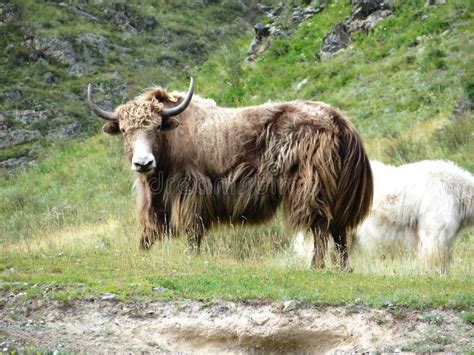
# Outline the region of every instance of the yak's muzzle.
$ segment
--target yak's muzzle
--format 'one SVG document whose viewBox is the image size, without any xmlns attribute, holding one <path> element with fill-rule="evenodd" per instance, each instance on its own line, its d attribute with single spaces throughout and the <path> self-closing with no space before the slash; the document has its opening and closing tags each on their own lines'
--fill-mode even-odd
<svg viewBox="0 0 474 355">
<path fill-rule="evenodd" d="M 131 169 L 137 172 L 146 174 L 152 171 L 156 166 L 156 161 L 151 148 L 151 142 L 144 133 L 142 133 L 137 135 L 134 142 L 132 146 L 132 156 Z"/>
<path fill-rule="evenodd" d="M 155 158 L 151 155 L 152 156 L 139 157 L 135 158 L 135 156 L 132 161 L 132 170 L 133 170 L 140 173 L 147 173 L 149 172 L 156 167 Z"/>
</svg>

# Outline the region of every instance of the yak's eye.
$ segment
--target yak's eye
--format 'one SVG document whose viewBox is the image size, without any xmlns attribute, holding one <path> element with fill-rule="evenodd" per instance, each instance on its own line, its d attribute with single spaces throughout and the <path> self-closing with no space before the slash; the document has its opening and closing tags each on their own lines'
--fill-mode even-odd
<svg viewBox="0 0 474 355">
<path fill-rule="evenodd" d="M 125 129 L 124 128 L 120 128 L 121 133 L 125 133 Z"/>
</svg>

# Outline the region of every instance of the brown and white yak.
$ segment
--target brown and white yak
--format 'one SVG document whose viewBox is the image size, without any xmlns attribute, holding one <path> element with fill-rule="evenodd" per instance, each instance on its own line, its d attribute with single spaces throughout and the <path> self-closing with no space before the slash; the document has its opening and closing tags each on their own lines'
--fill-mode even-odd
<svg viewBox="0 0 474 355">
<path fill-rule="evenodd" d="M 140 246 L 145 250 L 170 230 L 181 230 L 187 234 L 190 247 L 199 250 L 203 233 L 214 225 L 221 223 L 260 223 L 270 220 L 282 202 L 287 223 L 294 230 L 307 230 L 313 232 L 315 249 L 312 261 L 314 267 L 324 268 L 324 255 L 329 236 L 333 238 L 340 254 L 342 268 L 347 267 L 346 232 L 359 224 L 369 212 L 373 193 L 372 171 L 361 140 L 351 124 L 338 110 L 322 102 L 302 101 L 263 104 L 258 106 L 238 108 L 220 108 L 214 101 L 193 96 L 194 83 L 192 79 L 187 94 L 169 93 L 159 87 L 153 88 L 111 112 L 104 111 L 94 103 L 91 84 L 88 88 L 88 102 L 95 113 L 107 121 L 102 129 L 109 134 L 121 134 L 126 154 L 132 170 L 138 173 L 139 217 L 143 230 Z"/>
</svg>

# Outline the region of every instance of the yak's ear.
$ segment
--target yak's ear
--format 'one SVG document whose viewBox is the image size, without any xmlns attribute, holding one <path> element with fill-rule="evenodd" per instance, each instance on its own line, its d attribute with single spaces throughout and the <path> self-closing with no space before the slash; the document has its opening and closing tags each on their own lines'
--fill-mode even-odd
<svg viewBox="0 0 474 355">
<path fill-rule="evenodd" d="M 179 126 L 179 122 L 176 118 L 172 117 L 168 117 L 168 118 L 163 119 L 161 127 L 162 130 L 170 130 L 174 129 Z"/>
<path fill-rule="evenodd" d="M 111 135 L 115 135 L 120 134 L 120 130 L 118 122 L 112 121 L 105 123 L 102 128 L 104 132 Z"/>
</svg>

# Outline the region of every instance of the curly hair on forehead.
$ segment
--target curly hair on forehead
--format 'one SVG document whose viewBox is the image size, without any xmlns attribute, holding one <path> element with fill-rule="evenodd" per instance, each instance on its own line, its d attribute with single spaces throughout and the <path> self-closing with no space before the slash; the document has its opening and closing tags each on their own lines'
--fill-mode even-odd
<svg viewBox="0 0 474 355">
<path fill-rule="evenodd" d="M 158 114 L 163 110 L 165 101 L 174 103 L 179 100 L 172 94 L 167 93 L 166 90 L 161 87 L 153 87 L 138 96 L 133 100 L 126 103 L 118 107 L 116 110 L 122 125 L 123 125 L 127 128 L 149 126 L 156 124 L 160 124 L 161 118 Z"/>
<path fill-rule="evenodd" d="M 159 86 L 155 86 L 147 89 L 145 89 L 143 93 L 136 97 L 134 101 L 142 101 L 147 102 L 151 101 L 158 100 L 158 102 L 164 102 L 168 101 L 169 102 L 176 103 L 177 99 L 172 93 L 168 93 L 165 89 Z"/>
</svg>

